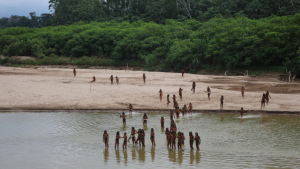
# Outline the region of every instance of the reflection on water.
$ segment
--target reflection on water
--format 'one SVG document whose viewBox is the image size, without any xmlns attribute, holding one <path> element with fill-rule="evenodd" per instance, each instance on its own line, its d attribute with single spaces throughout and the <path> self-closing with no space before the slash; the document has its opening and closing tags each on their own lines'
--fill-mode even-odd
<svg viewBox="0 0 300 169">
<path fill-rule="evenodd" d="M 165 132 L 160 126 L 160 119 L 162 115 L 157 113 L 148 113 L 149 118 L 147 126 L 143 126 L 141 121 L 143 113 L 128 114 L 127 124 L 123 125 L 118 113 L 0 113 L 0 157 L 1 161 L 0 168 L 23 168 L 27 169 L 38 168 L 116 168 L 125 167 L 136 168 L 137 165 L 143 168 L 181 168 L 185 166 L 192 166 L 206 168 L 293 168 L 300 165 L 300 116 L 258 115 L 252 115 L 248 114 L 241 118 L 239 114 L 198 114 L 188 115 L 175 120 L 178 130 L 184 132 L 186 137 L 185 144 L 181 150 L 167 148 Z M 124 132 L 130 133 L 131 127 L 142 128 L 146 131 L 145 141 L 146 147 L 137 146 L 129 142 L 126 150 L 122 149 L 123 138 L 120 141 L 120 149 L 114 149 L 115 133 L 119 130 L 122 137 Z M 200 147 L 201 151 L 197 150 L 190 150 L 188 143 L 188 134 L 190 132 L 198 132 L 202 140 Z M 102 138 L 103 130 L 107 130 L 110 136 L 109 147 L 105 148 Z M 149 127 L 157 131 L 162 130 L 155 133 L 156 146 L 151 146 Z M 165 117 L 165 126 L 170 127 L 170 119 Z"/>
</svg>

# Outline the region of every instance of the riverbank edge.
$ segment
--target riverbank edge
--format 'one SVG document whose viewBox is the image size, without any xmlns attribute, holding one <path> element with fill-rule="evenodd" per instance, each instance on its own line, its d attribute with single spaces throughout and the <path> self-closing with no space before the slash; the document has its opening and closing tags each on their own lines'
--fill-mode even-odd
<svg viewBox="0 0 300 169">
<path fill-rule="evenodd" d="M 118 112 L 126 112 L 129 110 L 127 109 L 12 109 L 4 108 L 0 110 L 1 113 L 8 112 L 113 112 L 117 111 Z M 244 110 L 244 113 L 251 114 L 271 114 L 286 115 L 284 114 L 291 115 L 300 115 L 300 111 L 277 111 L 259 110 Z M 241 110 L 232 110 L 226 109 L 228 110 L 223 110 L 217 109 L 219 110 L 213 109 L 196 109 L 192 111 L 194 112 L 192 113 L 216 113 L 235 114 L 239 114 Z M 132 111 L 147 112 L 161 112 L 170 113 L 168 112 L 172 109 L 135 109 Z"/>
</svg>

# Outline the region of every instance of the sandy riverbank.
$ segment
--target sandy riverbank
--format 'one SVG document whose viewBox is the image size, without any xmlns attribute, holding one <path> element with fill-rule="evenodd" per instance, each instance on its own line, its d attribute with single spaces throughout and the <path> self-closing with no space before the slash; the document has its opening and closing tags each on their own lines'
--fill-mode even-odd
<svg viewBox="0 0 300 169">
<path fill-rule="evenodd" d="M 111 70 L 95 69 L 77 69 L 77 77 L 73 77 L 72 69 L 44 68 L 33 69 L 29 68 L 0 67 L 0 109 L 16 110 L 47 109 L 51 110 L 62 109 L 72 110 L 77 109 L 126 109 L 127 105 L 131 103 L 136 109 L 155 110 L 163 110 L 172 108 L 172 103 L 167 107 L 166 98 L 168 92 L 171 100 L 172 94 L 176 94 L 178 102 L 181 108 L 185 104 L 192 103 L 194 108 L 200 110 L 218 110 L 221 94 L 225 97 L 224 110 L 238 110 L 242 107 L 247 110 L 259 111 L 262 93 L 269 89 L 271 97 L 270 102 L 263 110 L 266 111 L 278 111 L 282 112 L 289 111 L 300 112 L 300 82 L 290 82 L 290 83 L 279 81 L 275 78 L 262 77 L 260 78 L 254 78 L 238 76 L 215 76 L 187 74 L 182 78 L 180 73 L 171 73 L 138 71 Z M 111 75 L 120 77 L 120 85 L 112 84 L 111 86 L 109 78 Z M 208 100 L 205 91 L 207 86 L 210 86 L 212 91 L 211 100 Z M 183 88 L 183 100 L 179 100 L 178 95 L 178 91 L 179 87 Z M 192 81 L 196 81 L 196 93 L 192 94 L 191 89 Z M 164 93 L 163 98 L 163 102 L 160 102 L 158 92 L 160 88 Z M 241 97 L 240 87 L 245 86 L 245 99 Z M 145 72 L 147 77 L 145 85 L 143 82 L 142 75 Z M 91 84 L 89 82 L 96 75 L 96 82 Z"/>
</svg>

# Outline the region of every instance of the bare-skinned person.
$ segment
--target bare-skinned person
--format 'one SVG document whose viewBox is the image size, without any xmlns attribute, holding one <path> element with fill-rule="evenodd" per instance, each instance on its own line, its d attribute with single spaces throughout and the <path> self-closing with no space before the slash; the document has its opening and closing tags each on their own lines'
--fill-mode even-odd
<svg viewBox="0 0 300 169">
<path fill-rule="evenodd" d="M 185 73 L 184 69 L 181 70 L 182 76 L 183 77 L 184 77 L 184 73 Z"/>
<path fill-rule="evenodd" d="M 199 146 L 201 143 L 201 139 L 197 132 L 195 134 L 196 147 L 198 151 L 200 149 Z"/>
<path fill-rule="evenodd" d="M 131 132 L 132 143 L 134 144 L 136 140 L 135 138 L 135 134 L 137 134 L 137 132 L 133 126 Z"/>
<path fill-rule="evenodd" d="M 224 98 L 223 94 L 220 99 L 220 109 L 223 109 Z"/>
<path fill-rule="evenodd" d="M 183 117 L 187 112 L 187 108 L 185 104 L 183 108 L 182 106 L 182 111 Z"/>
<path fill-rule="evenodd" d="M 143 129 L 141 131 L 141 139 L 143 147 L 145 147 L 145 133 Z"/>
<path fill-rule="evenodd" d="M 170 120 L 173 120 L 174 114 L 173 110 L 170 110 Z"/>
<path fill-rule="evenodd" d="M 119 79 L 116 75 L 116 82 L 118 86 L 119 83 Z"/>
<path fill-rule="evenodd" d="M 183 138 L 182 141 L 182 145 L 184 145 L 184 143 L 185 137 L 183 132 L 181 133 Z"/>
<path fill-rule="evenodd" d="M 124 112 L 123 112 L 121 116 L 120 114 L 120 118 L 124 119 L 123 120 L 123 124 L 126 124 L 126 116 Z"/>
<path fill-rule="evenodd" d="M 162 97 L 163 93 L 161 89 L 160 89 L 158 93 L 159 93 L 160 100 L 162 103 Z"/>
<path fill-rule="evenodd" d="M 271 98 L 270 94 L 269 93 L 269 92 L 268 90 L 266 93 L 266 102 L 268 106 L 269 98 Z"/>
<path fill-rule="evenodd" d="M 76 69 L 74 67 L 73 72 L 74 78 L 76 75 Z"/>
<path fill-rule="evenodd" d="M 122 138 L 124 138 L 123 144 L 122 148 L 123 146 L 123 150 L 126 149 L 127 149 L 127 136 L 126 132 L 125 132 L 123 137 L 119 137 Z"/>
<path fill-rule="evenodd" d="M 113 84 L 113 78 L 114 80 L 113 75 L 111 75 L 109 79 L 110 79 L 111 83 L 112 86 Z"/>
<path fill-rule="evenodd" d="M 178 102 L 176 101 L 175 100 L 173 108 L 174 106 L 175 110 L 177 106 L 178 108 Z"/>
<path fill-rule="evenodd" d="M 166 128 L 165 134 L 166 136 L 166 140 L 168 140 L 168 135 L 167 137 L 169 130 L 169 128 Z"/>
<path fill-rule="evenodd" d="M 172 145 L 172 136 L 171 131 L 168 131 L 167 133 L 167 137 L 168 147 L 170 147 L 171 149 Z"/>
<path fill-rule="evenodd" d="M 169 104 L 170 103 L 171 103 L 169 99 L 169 93 L 167 96 L 167 108 Z"/>
<path fill-rule="evenodd" d="M 172 149 L 175 148 L 176 150 L 176 132 L 174 131 L 170 132 L 172 133 L 171 136 L 172 145 Z"/>
<path fill-rule="evenodd" d="M 143 125 L 147 125 L 147 122 L 148 118 L 146 114 L 147 113 L 144 113 L 143 120 Z"/>
<path fill-rule="evenodd" d="M 146 80 L 146 76 L 144 72 L 143 74 L 143 78 L 144 84 Z"/>
<path fill-rule="evenodd" d="M 182 142 L 183 138 L 181 132 L 178 132 L 178 137 L 177 135 L 178 141 L 178 150 L 182 148 Z"/>
<path fill-rule="evenodd" d="M 164 117 L 161 117 L 160 124 L 161 122 L 161 128 L 164 128 Z"/>
<path fill-rule="evenodd" d="M 91 83 L 96 81 L 95 75 L 94 77 L 93 75 L 93 80 L 89 82 Z"/>
<path fill-rule="evenodd" d="M 133 107 L 131 104 L 129 104 L 128 109 L 129 109 L 129 113 L 132 113 Z"/>
<path fill-rule="evenodd" d="M 192 109 L 193 107 L 191 103 L 190 102 L 188 109 L 189 107 L 189 111 L 188 111 L 191 115 L 192 113 Z"/>
<path fill-rule="evenodd" d="M 195 93 L 195 89 L 196 85 L 195 81 L 193 81 L 192 86 L 193 95 Z"/>
<path fill-rule="evenodd" d="M 178 117 L 179 119 L 180 113 L 179 107 L 176 107 L 175 111 L 177 119 Z"/>
<path fill-rule="evenodd" d="M 152 146 L 155 145 L 156 145 L 155 142 L 155 133 L 153 128 L 151 128 L 150 137 L 150 141 L 151 139 Z"/>
<path fill-rule="evenodd" d="M 265 107 L 266 94 L 264 92 L 262 97 L 261 104 L 261 110 L 264 106 Z"/>
<path fill-rule="evenodd" d="M 141 138 L 140 140 L 141 134 L 141 129 L 139 129 L 137 133 L 138 135 L 138 136 L 135 142 L 136 144 L 140 143 L 138 144 L 141 145 Z"/>
<path fill-rule="evenodd" d="M 241 107 L 240 114 L 242 118 L 244 112 L 243 107 Z"/>
<path fill-rule="evenodd" d="M 209 86 L 208 88 L 207 86 L 207 91 L 209 101 L 210 99 L 211 91 Z"/>
<path fill-rule="evenodd" d="M 118 149 L 119 147 L 119 139 L 121 138 L 118 130 L 116 134 L 115 145 L 115 150 L 117 146 Z"/>
<path fill-rule="evenodd" d="M 183 89 L 181 88 L 179 88 L 179 92 L 180 100 L 182 100 L 182 93 Z"/>
<path fill-rule="evenodd" d="M 189 133 L 190 147 L 191 149 L 195 149 L 193 147 L 194 140 L 194 137 L 192 133 L 192 132 Z"/>
<path fill-rule="evenodd" d="M 173 104 L 176 100 L 176 97 L 174 93 L 173 96 Z"/>
<path fill-rule="evenodd" d="M 243 86 L 241 89 L 242 98 L 244 98 L 244 94 L 245 88 Z"/>
<path fill-rule="evenodd" d="M 109 147 L 109 143 L 108 145 L 109 140 L 109 136 L 106 130 L 105 129 L 103 136 L 103 142 L 104 142 L 106 147 Z"/>
</svg>

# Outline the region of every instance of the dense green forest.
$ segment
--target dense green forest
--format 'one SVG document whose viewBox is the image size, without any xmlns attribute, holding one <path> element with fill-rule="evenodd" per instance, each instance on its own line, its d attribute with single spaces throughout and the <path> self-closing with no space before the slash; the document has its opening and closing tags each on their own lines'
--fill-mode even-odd
<svg viewBox="0 0 300 169">
<path fill-rule="evenodd" d="M 30 60 L 20 61 L 7 58 L 0 60 L 1 64 L 13 63 L 28 64 L 64 64 L 87 65 L 126 65 L 123 63 L 141 64 L 149 70 L 157 69 L 161 71 L 177 71 L 183 68 L 190 72 L 196 72 L 208 65 L 214 69 L 235 71 L 244 70 L 255 67 L 262 68 L 274 66 L 286 67 L 299 77 L 300 73 L 300 15 L 299 10 L 300 4 L 298 0 L 279 0 L 275 1 L 269 0 L 262 1 L 256 0 L 154 0 L 110 0 L 104 1 L 100 0 L 49 0 L 49 8 L 54 10 L 53 16 L 47 21 L 50 26 L 33 28 L 19 27 L 0 29 L 0 54 L 7 56 L 34 56 L 38 60 Z"/>
</svg>

